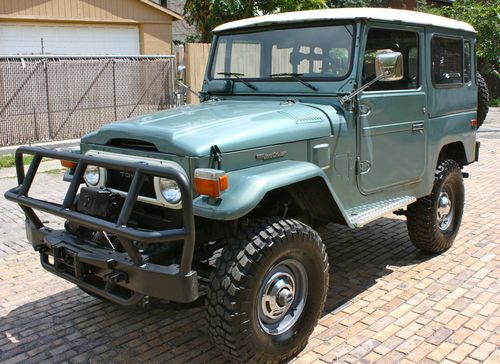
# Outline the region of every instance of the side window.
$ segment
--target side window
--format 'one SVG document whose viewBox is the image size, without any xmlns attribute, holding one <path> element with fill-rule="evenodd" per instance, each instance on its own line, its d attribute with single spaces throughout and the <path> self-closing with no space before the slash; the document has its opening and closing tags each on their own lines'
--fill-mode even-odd
<svg viewBox="0 0 500 364">
<path fill-rule="evenodd" d="M 472 63 L 471 56 L 471 45 L 470 41 L 466 40 L 465 42 L 464 40 L 464 83 L 468 83 L 472 80 L 471 73 L 471 67 Z"/>
<path fill-rule="evenodd" d="M 331 48 L 328 52 L 329 57 L 331 61 L 331 68 L 330 72 L 332 72 L 334 76 L 340 77 L 348 73 L 349 67 L 349 50 L 346 48 Z"/>
<path fill-rule="evenodd" d="M 377 82 L 368 88 L 368 91 L 383 90 L 417 89 L 419 85 L 419 44 L 418 35 L 416 32 L 388 29 L 383 29 L 375 28 L 369 30 L 364 58 L 363 75 L 363 85 L 376 78 L 375 69 L 375 57 L 378 50 L 389 50 L 402 53 L 404 61 L 403 69 L 404 73 L 403 79 L 399 81 L 383 82 Z"/>
<path fill-rule="evenodd" d="M 418 86 L 418 67 L 419 63 L 418 52 L 418 47 L 414 47 L 409 49 L 407 59 L 408 57 L 408 74 L 410 85 L 409 89 L 410 88 L 417 88 Z"/>
<path fill-rule="evenodd" d="M 462 39 L 449 38 L 434 36 L 431 41 L 431 64 L 432 82 L 436 85 L 445 85 L 462 84 L 462 76 L 464 69 L 463 64 L 462 43 Z"/>
</svg>

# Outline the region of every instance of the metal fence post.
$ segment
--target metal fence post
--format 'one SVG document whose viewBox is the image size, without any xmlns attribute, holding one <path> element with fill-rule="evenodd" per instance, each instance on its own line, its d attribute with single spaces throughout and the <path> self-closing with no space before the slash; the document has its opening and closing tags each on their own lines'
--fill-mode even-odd
<svg viewBox="0 0 500 364">
<path fill-rule="evenodd" d="M 114 58 L 112 61 L 112 70 L 113 88 L 113 95 L 114 109 L 114 113 L 115 121 L 119 120 L 118 119 L 117 114 L 117 101 L 116 84 L 116 80 L 115 67 L 116 61 Z"/>
<path fill-rule="evenodd" d="M 34 127 L 35 137 L 35 141 L 39 140 L 38 128 L 37 121 L 36 109 L 37 108 L 33 107 L 33 115 Z"/>
<path fill-rule="evenodd" d="M 43 66 L 45 77 L 46 100 L 47 108 L 47 120 L 48 126 L 49 138 L 51 141 L 54 137 L 53 132 L 53 127 L 51 117 L 50 100 L 49 89 L 48 68 L 48 64 L 46 60 L 43 61 Z"/>
<path fill-rule="evenodd" d="M 177 71 L 175 76 L 175 80 L 180 80 L 185 83 L 185 72 L 186 68 L 185 63 L 185 50 L 184 45 L 179 45 L 178 50 L 178 60 Z M 179 85 L 174 81 L 176 85 L 173 86 L 177 89 L 177 93 L 176 104 L 177 106 L 181 106 L 185 104 L 186 90 L 184 87 L 175 87 Z"/>
</svg>

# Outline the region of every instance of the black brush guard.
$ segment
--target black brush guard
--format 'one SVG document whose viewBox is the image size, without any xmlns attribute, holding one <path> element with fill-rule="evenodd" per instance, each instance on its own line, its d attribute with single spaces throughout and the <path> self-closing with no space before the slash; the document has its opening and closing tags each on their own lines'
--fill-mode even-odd
<svg viewBox="0 0 500 364">
<path fill-rule="evenodd" d="M 26 227 L 28 239 L 36 250 L 40 252 L 42 266 L 49 271 L 80 286 L 85 290 L 103 297 L 122 305 L 132 305 L 140 303 L 145 295 L 180 302 L 192 302 L 198 298 L 198 284 L 197 273 L 191 269 L 195 243 L 195 231 L 191 187 L 186 176 L 173 168 L 155 166 L 137 162 L 126 162 L 34 147 L 19 147 L 15 156 L 18 186 L 5 193 L 5 198 L 19 204 L 26 217 Z M 131 172 L 134 176 L 120 214 L 116 223 L 84 214 L 74 210 L 74 202 L 88 164 L 110 169 Z M 182 195 L 182 206 L 183 228 L 157 231 L 147 231 L 135 229 L 127 226 L 146 175 L 168 178 L 177 182 Z M 43 157 L 53 159 L 70 161 L 76 163 L 74 174 L 62 204 L 57 204 L 29 197 L 29 191 Z M 34 210 L 44 211 L 88 228 L 117 235 L 126 253 L 103 248 L 81 240 L 65 230 L 53 230 L 43 225 Z M 132 242 L 147 244 L 167 244 L 174 241 L 183 241 L 182 255 L 180 259 L 180 265 L 162 265 L 149 263 Z M 98 273 L 105 283 L 104 287 L 84 281 L 89 268 Z M 133 292 L 128 298 L 115 294 L 113 288 L 117 285 Z M 33 159 L 26 174 L 24 169 L 23 158 L 24 154 L 33 155 Z M 49 261 L 49 254 L 55 259 L 52 265 Z"/>
</svg>

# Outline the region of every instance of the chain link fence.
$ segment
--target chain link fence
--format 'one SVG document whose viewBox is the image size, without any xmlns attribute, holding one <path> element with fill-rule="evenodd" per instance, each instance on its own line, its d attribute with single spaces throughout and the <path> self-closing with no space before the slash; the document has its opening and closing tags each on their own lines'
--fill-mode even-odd
<svg viewBox="0 0 500 364">
<path fill-rule="evenodd" d="M 88 57 L 24 56 L 26 57 L 0 57 L 0 146 L 23 144 L 49 140 L 59 140 L 77 138 L 110 122 L 173 107 L 176 101 L 175 88 L 176 56 L 98 57 Z"/>
</svg>

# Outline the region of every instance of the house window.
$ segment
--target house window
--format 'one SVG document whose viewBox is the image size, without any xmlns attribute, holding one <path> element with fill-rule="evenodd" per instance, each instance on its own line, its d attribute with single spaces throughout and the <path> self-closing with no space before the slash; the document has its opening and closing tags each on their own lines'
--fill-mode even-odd
<svg viewBox="0 0 500 364">
<path fill-rule="evenodd" d="M 431 41 L 432 82 L 436 85 L 451 85 L 462 84 L 463 80 L 462 76 L 464 71 L 463 63 L 462 44 L 462 39 L 449 38 L 434 36 Z M 470 52 L 470 45 L 469 47 L 469 54 Z"/>
</svg>

